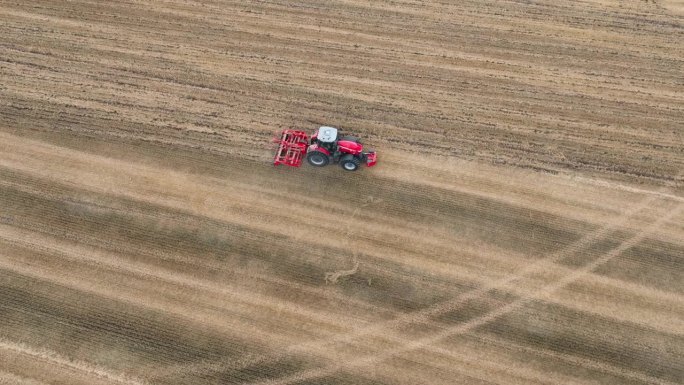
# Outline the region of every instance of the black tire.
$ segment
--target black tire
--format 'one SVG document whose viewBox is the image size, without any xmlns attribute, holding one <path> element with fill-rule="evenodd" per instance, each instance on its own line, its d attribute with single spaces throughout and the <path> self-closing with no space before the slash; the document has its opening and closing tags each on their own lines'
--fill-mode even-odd
<svg viewBox="0 0 684 385">
<path fill-rule="evenodd" d="M 329 156 L 322 152 L 318 151 L 312 151 L 307 153 L 306 157 L 307 161 L 311 166 L 318 167 L 322 167 L 328 165 L 330 161 Z"/>
<path fill-rule="evenodd" d="M 362 144 L 361 140 L 359 138 L 352 136 L 343 136 L 339 138 L 338 141 L 349 141 L 357 143 Z"/>
<path fill-rule="evenodd" d="M 347 154 L 342 157 L 339 162 L 340 166 L 346 171 L 354 171 L 358 170 L 360 163 L 359 159 L 350 154 Z"/>
</svg>

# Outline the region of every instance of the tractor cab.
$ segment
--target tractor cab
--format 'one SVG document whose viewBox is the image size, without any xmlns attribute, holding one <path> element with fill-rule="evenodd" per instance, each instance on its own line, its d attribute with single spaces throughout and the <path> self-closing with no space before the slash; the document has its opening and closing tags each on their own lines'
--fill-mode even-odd
<svg viewBox="0 0 684 385">
<path fill-rule="evenodd" d="M 317 138 L 320 142 L 329 143 L 335 142 L 337 139 L 338 131 L 336 128 L 327 126 L 321 126 L 312 136 L 312 138 Z"/>
<path fill-rule="evenodd" d="M 336 128 L 327 126 L 321 126 L 311 137 L 310 145 L 317 145 L 328 150 L 331 154 L 336 151 L 338 130 Z"/>
</svg>

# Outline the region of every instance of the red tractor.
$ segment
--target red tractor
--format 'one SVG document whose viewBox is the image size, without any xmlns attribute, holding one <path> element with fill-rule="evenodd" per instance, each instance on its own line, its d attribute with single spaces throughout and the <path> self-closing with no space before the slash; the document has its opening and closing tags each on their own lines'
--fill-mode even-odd
<svg viewBox="0 0 684 385">
<path fill-rule="evenodd" d="M 350 136 L 342 136 L 338 138 L 338 131 L 335 127 L 322 126 L 309 137 L 302 131 L 289 129 L 283 131 L 280 138 L 275 140 L 279 144 L 274 161 L 274 165 L 284 164 L 290 166 L 299 167 L 305 158 L 310 165 L 318 167 L 325 166 L 332 162 L 339 163 L 342 168 L 347 171 L 356 171 L 363 162 L 369 167 L 376 165 L 377 157 L 375 151 L 364 152 L 362 144 L 358 138 Z"/>
</svg>

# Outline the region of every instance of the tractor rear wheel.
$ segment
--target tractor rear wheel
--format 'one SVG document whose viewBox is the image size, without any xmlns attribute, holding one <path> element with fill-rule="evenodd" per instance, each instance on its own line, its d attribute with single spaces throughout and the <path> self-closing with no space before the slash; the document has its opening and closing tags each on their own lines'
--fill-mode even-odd
<svg viewBox="0 0 684 385">
<path fill-rule="evenodd" d="M 341 167 L 346 171 L 355 171 L 359 168 L 360 162 L 357 158 L 350 154 L 347 154 L 341 158 L 339 162 Z"/>
<path fill-rule="evenodd" d="M 312 151 L 308 153 L 307 152 L 306 158 L 308 163 L 313 166 L 318 167 L 322 167 L 328 165 L 329 161 L 329 157 L 325 153 L 318 151 Z"/>
</svg>

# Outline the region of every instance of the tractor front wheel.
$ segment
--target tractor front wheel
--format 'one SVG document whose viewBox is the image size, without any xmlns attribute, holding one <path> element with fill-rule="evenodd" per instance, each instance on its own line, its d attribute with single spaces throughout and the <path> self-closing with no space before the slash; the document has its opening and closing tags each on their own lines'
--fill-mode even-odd
<svg viewBox="0 0 684 385">
<path fill-rule="evenodd" d="M 357 158 L 350 154 L 347 154 L 340 159 L 340 166 L 346 171 L 355 171 L 359 168 L 360 162 Z"/>
<path fill-rule="evenodd" d="M 313 166 L 318 167 L 322 167 L 328 165 L 329 161 L 329 156 L 319 151 L 313 151 L 308 153 L 307 152 L 306 158 L 308 163 Z"/>
</svg>

